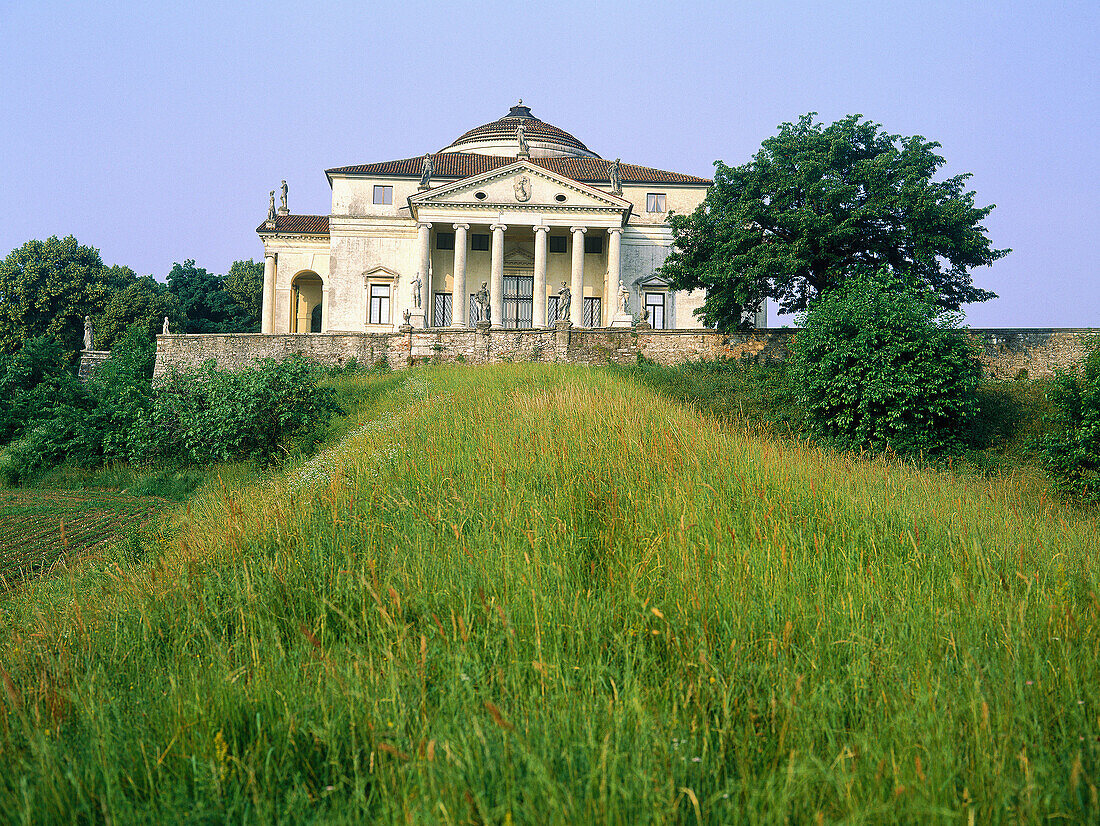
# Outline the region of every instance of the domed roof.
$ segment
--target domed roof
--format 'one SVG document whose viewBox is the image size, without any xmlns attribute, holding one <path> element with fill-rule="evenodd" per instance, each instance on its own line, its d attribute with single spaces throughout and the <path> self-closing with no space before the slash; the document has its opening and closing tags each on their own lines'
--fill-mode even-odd
<svg viewBox="0 0 1100 826">
<path fill-rule="evenodd" d="M 510 109 L 507 115 L 495 121 L 481 125 L 464 133 L 441 152 L 468 152 L 490 155 L 517 155 L 519 151 L 517 132 L 519 126 L 523 124 L 531 156 L 540 157 L 566 156 L 583 157 L 599 157 L 573 135 L 532 115 L 530 109 L 520 101 Z"/>
</svg>

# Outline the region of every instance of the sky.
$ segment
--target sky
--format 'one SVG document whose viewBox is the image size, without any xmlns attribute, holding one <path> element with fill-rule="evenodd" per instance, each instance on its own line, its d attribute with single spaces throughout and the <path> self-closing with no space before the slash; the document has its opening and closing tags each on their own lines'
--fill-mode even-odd
<svg viewBox="0 0 1100 826">
<path fill-rule="evenodd" d="M 782 2 L 392 2 L 195 2 L 177 4 L 0 0 L 0 257 L 31 239 L 70 235 L 100 250 L 104 261 L 164 279 L 174 262 L 188 260 L 223 274 L 235 259 L 263 259 L 256 227 L 265 218 L 269 191 L 287 179 L 292 213 L 328 214 L 331 207 L 325 168 L 416 156 L 442 148 L 468 129 L 503 116 L 520 97 L 539 118 L 569 131 L 602 156 L 709 178 L 716 158 L 734 166 L 746 163 L 780 124 L 812 111 L 825 123 L 858 112 L 893 133 L 938 141 L 947 162 L 939 176 L 969 173 L 978 206 L 997 204 L 984 223 L 995 248 L 1012 248 L 1012 254 L 971 274 L 976 285 L 999 293 L 999 299 L 967 307 L 967 322 L 976 327 L 1100 327 L 1098 127 L 1100 123 L 1100 2 Z M 771 324 L 795 323 L 773 312 Z"/>
</svg>

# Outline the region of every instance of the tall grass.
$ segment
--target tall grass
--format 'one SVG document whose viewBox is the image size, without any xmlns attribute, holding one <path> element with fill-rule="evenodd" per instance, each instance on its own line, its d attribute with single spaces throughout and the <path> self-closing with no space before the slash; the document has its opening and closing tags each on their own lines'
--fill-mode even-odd
<svg viewBox="0 0 1100 826">
<path fill-rule="evenodd" d="M 1099 817 L 1100 651 L 1096 519 L 1064 508 L 1029 476 L 966 477 L 771 441 L 669 402 L 618 373 L 578 368 L 506 365 L 490 368 L 417 369 L 397 377 L 364 377 L 359 419 L 343 423 L 343 437 L 301 468 L 257 483 L 210 483 L 153 564 L 108 566 L 10 599 L 0 619 L 0 810 L 13 822 L 91 821 L 558 822 L 763 822 L 1090 821 Z"/>
</svg>

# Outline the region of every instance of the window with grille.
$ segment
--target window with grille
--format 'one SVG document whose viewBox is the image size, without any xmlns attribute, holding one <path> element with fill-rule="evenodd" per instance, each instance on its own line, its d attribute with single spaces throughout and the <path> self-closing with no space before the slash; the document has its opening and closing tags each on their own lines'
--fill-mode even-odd
<svg viewBox="0 0 1100 826">
<path fill-rule="evenodd" d="M 436 236 L 436 248 L 440 250 L 454 250 L 455 246 L 455 234 L 452 232 L 438 232 Z"/>
<path fill-rule="evenodd" d="M 373 324 L 390 324 L 390 286 L 381 284 L 370 284 L 368 323 Z"/>
<path fill-rule="evenodd" d="M 647 212 L 666 212 L 666 193 L 649 193 L 647 196 Z"/>
<path fill-rule="evenodd" d="M 661 292 L 645 292 L 645 304 L 646 308 L 649 312 L 649 322 L 654 329 L 665 329 L 665 293 Z"/>
<path fill-rule="evenodd" d="M 587 254 L 601 254 L 603 251 L 603 236 L 599 235 L 590 236 L 586 235 L 584 239 L 584 252 Z"/>
<path fill-rule="evenodd" d="M 583 299 L 582 320 L 582 326 L 589 327 L 599 327 L 601 324 L 601 297 L 587 297 Z"/>
<path fill-rule="evenodd" d="M 548 249 L 550 253 L 565 253 L 567 248 L 567 240 L 566 236 L 558 236 L 550 235 L 548 238 Z"/>
<path fill-rule="evenodd" d="M 393 190 L 393 186 L 378 185 L 373 186 L 373 203 L 380 205 L 392 205 Z"/>
<path fill-rule="evenodd" d="M 476 251 L 490 251 L 490 234 L 471 234 L 471 250 Z"/>
<path fill-rule="evenodd" d="M 434 298 L 434 306 L 433 323 L 435 327 L 443 327 L 450 326 L 452 322 L 452 294 L 448 293 L 436 292 Z"/>
<path fill-rule="evenodd" d="M 534 281 L 533 276 L 510 276 L 506 275 L 503 280 L 503 288 L 502 327 L 509 329 L 530 328 L 532 324 L 533 310 Z"/>
<path fill-rule="evenodd" d="M 548 298 L 547 311 L 547 321 L 548 325 L 552 325 L 559 320 L 558 317 L 559 297 L 555 295 Z"/>
</svg>

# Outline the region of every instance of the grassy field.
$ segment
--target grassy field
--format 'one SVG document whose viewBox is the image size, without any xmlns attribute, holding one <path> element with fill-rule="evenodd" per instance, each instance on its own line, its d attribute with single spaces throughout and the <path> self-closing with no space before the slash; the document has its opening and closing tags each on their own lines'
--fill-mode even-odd
<svg viewBox="0 0 1100 826">
<path fill-rule="evenodd" d="M 138 563 L 115 557 L 9 594 L 0 617 L 0 815 L 11 822 L 642 823 L 1096 822 L 1100 815 L 1100 613 L 1097 518 L 1062 506 L 1029 470 L 980 477 L 843 455 L 760 435 L 668 400 L 618 371 L 504 364 L 493 368 L 445 368 L 339 380 L 360 406 L 320 455 L 283 475 L 211 478 L 181 513 L 172 537 Z"/>
</svg>

